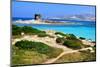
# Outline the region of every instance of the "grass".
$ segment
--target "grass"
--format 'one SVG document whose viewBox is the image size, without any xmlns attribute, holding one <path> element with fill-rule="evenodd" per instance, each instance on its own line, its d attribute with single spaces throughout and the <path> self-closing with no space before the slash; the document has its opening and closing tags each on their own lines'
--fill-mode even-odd
<svg viewBox="0 0 100 67">
<path fill-rule="evenodd" d="M 23 40 L 21 41 L 17 41 L 19 42 L 15 43 L 16 44 L 14 45 L 20 49 L 29 50 L 36 51 L 43 54 L 47 54 L 53 51 L 54 49 L 54 48 L 49 46 L 46 44 L 40 42 L 36 42 L 32 41 Z"/>
<path fill-rule="evenodd" d="M 46 33 L 45 31 L 42 31 L 38 29 L 34 28 L 30 26 L 23 26 L 21 27 L 16 25 L 12 25 L 12 34 L 13 36 L 17 36 L 21 35 L 22 31 L 23 32 L 28 35 L 28 34 L 31 35 L 38 35 L 42 37 L 43 35 L 43 37 L 48 35 Z"/>
<path fill-rule="evenodd" d="M 16 35 L 12 36 L 12 39 L 21 38 L 23 36 L 19 35 Z"/>
<path fill-rule="evenodd" d="M 60 44 L 73 49 L 79 49 L 85 46 L 83 44 L 74 34 L 66 34 L 59 32 L 54 33 L 57 34 L 64 36 L 63 37 L 59 37 L 56 39 L 56 43 Z"/>
<path fill-rule="evenodd" d="M 23 50 L 14 50 L 13 52 L 12 59 L 12 63 L 13 65 L 22 64 L 39 64 L 43 62 L 47 59 L 48 56 L 44 54 L 41 54 L 35 51 L 31 51 Z"/>
<path fill-rule="evenodd" d="M 24 40 L 26 41 L 21 40 L 23 41 L 19 41 L 13 45 L 12 50 L 13 50 L 12 53 L 12 63 L 13 65 L 22 64 L 40 64 L 47 60 L 52 58 L 56 58 L 59 54 L 63 52 L 63 50 L 59 48 L 55 48 L 51 47 L 46 44 L 40 42 L 28 41 Z M 93 61 L 97 58 L 96 57 L 95 53 L 91 53 L 87 51 L 82 51 L 84 52 L 79 52 L 66 54 L 64 55 L 54 63 L 69 62 L 73 62 L 88 61 Z M 54 33 L 57 35 L 58 34 L 63 36 L 62 38 L 58 37 L 56 40 L 56 42 L 66 46 L 73 49 L 78 49 L 84 46 L 80 40 L 78 39 L 77 38 L 75 35 L 71 34 L 66 34 L 59 32 Z M 38 37 L 45 37 L 47 36 L 52 38 L 54 37 L 47 34 L 46 33 L 45 31 L 41 31 L 37 29 L 30 27 L 27 26 L 19 27 L 15 25 L 13 25 L 12 30 L 13 39 L 14 38 L 20 38 L 21 36 L 21 32 L 24 32 L 25 34 L 26 36 L 26 34 L 31 35 L 38 35 Z M 96 48 L 95 47 L 97 46 L 93 47 L 95 51 Z M 81 37 L 80 39 L 85 39 Z"/>
<path fill-rule="evenodd" d="M 91 53 L 87 51 L 82 51 L 84 52 L 78 52 L 66 54 L 64 55 L 55 62 L 56 63 L 62 63 L 67 62 L 65 63 L 74 62 L 82 62 L 91 61 L 95 61 L 96 60 L 96 56 L 95 52 L 93 53 Z"/>
<path fill-rule="evenodd" d="M 38 37 L 43 37 L 50 36 L 45 33 L 38 33 Z"/>
<path fill-rule="evenodd" d="M 62 36 L 66 36 L 67 35 L 61 32 L 56 32 L 55 34 L 57 35 L 58 34 Z"/>
<path fill-rule="evenodd" d="M 62 53 L 63 50 L 58 48 L 54 48 L 47 45 L 43 43 L 39 42 L 24 41 L 21 41 L 17 42 L 14 46 L 13 44 L 12 51 L 13 49 L 12 56 L 12 63 L 13 65 L 22 64 L 40 64 L 47 60 L 51 58 L 55 58 L 56 57 L 61 53 Z"/>
<path fill-rule="evenodd" d="M 66 38 L 67 39 L 77 39 L 77 37 L 73 34 L 65 34 L 61 32 L 57 32 L 54 34 L 58 35 L 58 34 Z"/>
<path fill-rule="evenodd" d="M 63 45 L 64 45 L 70 48 L 74 49 L 78 49 L 82 48 L 82 42 L 78 40 L 68 40 L 64 41 Z"/>
</svg>

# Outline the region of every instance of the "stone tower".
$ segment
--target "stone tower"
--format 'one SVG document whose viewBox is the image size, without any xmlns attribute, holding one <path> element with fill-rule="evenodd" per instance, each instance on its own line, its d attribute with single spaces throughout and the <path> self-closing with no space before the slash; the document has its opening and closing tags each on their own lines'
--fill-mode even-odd
<svg viewBox="0 0 100 67">
<path fill-rule="evenodd" d="M 35 14 L 34 20 L 35 19 L 37 21 L 41 21 L 41 15 L 39 14 Z"/>
</svg>

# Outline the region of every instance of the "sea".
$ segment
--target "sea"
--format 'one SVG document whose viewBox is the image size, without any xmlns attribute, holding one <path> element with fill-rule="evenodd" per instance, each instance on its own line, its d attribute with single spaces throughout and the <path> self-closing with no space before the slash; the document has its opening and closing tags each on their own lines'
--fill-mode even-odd
<svg viewBox="0 0 100 67">
<path fill-rule="evenodd" d="M 14 23 L 15 22 L 13 21 L 21 20 L 25 20 L 23 21 L 28 20 L 32 20 L 32 18 L 13 18 L 12 20 L 13 22 L 11 23 L 13 23 L 19 26 L 33 26 L 31 27 L 36 28 L 42 30 L 52 30 L 65 33 L 66 35 L 66 33 L 69 34 L 73 34 L 78 37 L 83 37 L 87 39 L 88 40 L 96 41 L 96 21 L 85 21 L 75 20 L 71 20 L 57 19 L 45 19 L 50 21 L 54 21 L 58 22 L 56 21 L 69 23 L 73 22 L 77 24 L 71 24 L 65 25 L 67 24 L 63 25 L 65 24 L 61 25 L 53 24 L 28 24 Z"/>
</svg>

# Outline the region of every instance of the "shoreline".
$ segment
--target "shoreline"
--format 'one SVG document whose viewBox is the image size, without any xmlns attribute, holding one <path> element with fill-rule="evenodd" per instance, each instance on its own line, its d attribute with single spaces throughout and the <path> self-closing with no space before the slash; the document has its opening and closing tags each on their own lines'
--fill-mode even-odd
<svg viewBox="0 0 100 67">
<path fill-rule="evenodd" d="M 46 25 L 48 25 L 46 26 L 51 25 L 51 27 L 57 25 L 58 27 L 64 25 L 66 24 L 64 24 L 60 25 L 62 24 L 47 24 L 43 23 L 43 24 L 38 23 L 37 25 L 37 23 L 35 24 L 36 23 L 32 24 L 18 23 L 13 23 L 14 25 L 23 26 L 30 26 L 37 29 L 38 29 L 37 26 L 38 25 L 44 25 L 42 26 L 43 28 L 45 24 Z M 95 42 L 95 39 L 93 37 L 92 39 L 88 37 L 80 36 L 77 35 L 73 33 L 67 32 L 58 31 L 58 30 L 49 29 L 49 26 L 48 29 L 40 29 L 38 30 L 47 31 L 52 31 L 57 32 L 61 32 L 65 34 L 74 34 L 77 38 L 82 37 L 83 37 L 87 40 L 93 42 Z M 36 25 L 36 27 L 34 27 L 32 26 Z M 69 27 L 71 26 L 67 26 L 67 23 L 66 26 Z M 76 25 L 75 27 L 77 27 Z"/>
<path fill-rule="evenodd" d="M 57 31 L 54 31 L 54 30 L 42 30 L 46 32 L 46 34 L 47 34 L 54 37 L 54 38 L 50 38 L 49 36 L 46 36 L 46 37 L 40 37 L 38 35 L 25 35 L 26 34 L 22 35 L 24 38 L 21 39 L 24 39 L 25 38 L 25 39 L 28 39 L 33 41 L 31 38 L 32 37 L 35 38 L 37 42 L 39 38 L 39 40 L 42 40 L 43 43 L 46 40 L 46 38 L 48 38 L 48 40 L 50 40 L 53 39 L 56 40 L 57 37 L 64 37 L 65 36 L 59 35 L 59 36 L 55 34 Z M 83 44 L 85 44 L 85 45 L 93 46 L 96 45 L 96 41 L 93 41 L 93 40 L 89 40 L 85 38 L 85 39 L 80 39 L 78 36 L 75 37 L 81 41 L 82 41 Z M 29 37 L 27 38 L 27 37 Z M 43 38 L 45 38 L 43 39 Z M 20 40 L 20 39 L 19 39 Z M 44 41 L 43 40 L 44 40 Z"/>
<path fill-rule="evenodd" d="M 73 23 L 66 22 L 64 23 L 59 22 L 61 23 L 57 22 L 59 23 L 26 23 L 14 22 L 14 24 L 34 24 L 47 25 L 81 25 L 82 27 L 82 24 L 73 22 Z"/>
<path fill-rule="evenodd" d="M 27 24 L 44 24 L 57 25 L 83 25 L 83 24 L 74 22 L 70 22 L 66 21 L 68 22 L 63 22 L 53 21 L 47 20 L 49 21 L 44 20 L 46 21 L 42 21 L 30 20 L 16 20 L 18 21 L 14 21 L 14 23 Z"/>
</svg>

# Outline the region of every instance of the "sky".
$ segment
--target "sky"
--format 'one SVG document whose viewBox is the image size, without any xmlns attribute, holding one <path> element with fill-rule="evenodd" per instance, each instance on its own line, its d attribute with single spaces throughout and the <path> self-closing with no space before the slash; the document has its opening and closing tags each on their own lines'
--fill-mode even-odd
<svg viewBox="0 0 100 67">
<path fill-rule="evenodd" d="M 80 14 L 78 15 L 84 14 L 88 14 L 95 15 L 95 6 L 85 6 L 79 5 L 65 4 L 61 4 L 47 3 L 43 3 L 29 2 L 21 2 L 13 0 L 12 3 L 12 17 L 28 18 L 33 18 L 34 16 L 34 14 L 41 14 L 42 16 L 42 18 L 45 18 L 50 17 L 48 18 L 54 17 L 56 17 L 59 16 L 57 17 L 62 16 L 75 15 Z"/>
</svg>

